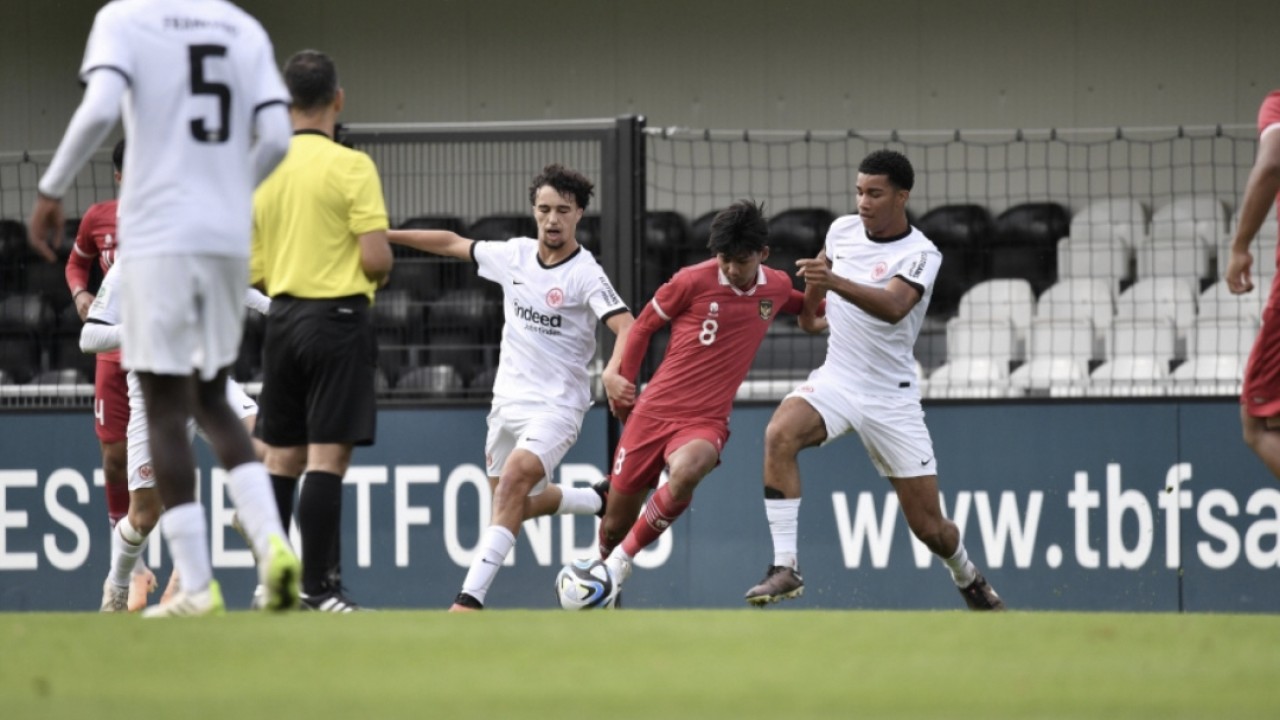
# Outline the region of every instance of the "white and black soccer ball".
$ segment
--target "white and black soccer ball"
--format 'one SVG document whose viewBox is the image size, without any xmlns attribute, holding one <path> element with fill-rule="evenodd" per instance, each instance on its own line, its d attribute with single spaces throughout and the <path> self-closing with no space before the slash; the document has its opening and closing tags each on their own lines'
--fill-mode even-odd
<svg viewBox="0 0 1280 720">
<path fill-rule="evenodd" d="M 555 585 L 558 602 L 564 610 L 580 610 L 599 609 L 612 607 L 616 596 L 616 589 L 604 563 L 597 559 L 586 558 L 576 560 L 562 568 L 556 578 Z"/>
</svg>

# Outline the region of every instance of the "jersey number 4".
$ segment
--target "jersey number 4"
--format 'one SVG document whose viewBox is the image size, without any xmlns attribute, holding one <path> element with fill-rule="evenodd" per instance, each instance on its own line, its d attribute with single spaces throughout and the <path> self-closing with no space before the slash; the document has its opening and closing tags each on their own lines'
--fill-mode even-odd
<svg viewBox="0 0 1280 720">
<path fill-rule="evenodd" d="M 224 58 L 227 53 L 227 47 L 222 45 L 207 44 L 189 46 L 190 78 L 190 88 L 193 95 L 210 95 L 218 100 L 219 125 L 210 130 L 204 117 L 190 120 L 190 129 L 192 136 L 197 142 L 208 143 L 223 143 L 229 139 L 231 88 L 224 83 L 207 80 L 205 76 L 206 62 L 209 58 Z"/>
</svg>

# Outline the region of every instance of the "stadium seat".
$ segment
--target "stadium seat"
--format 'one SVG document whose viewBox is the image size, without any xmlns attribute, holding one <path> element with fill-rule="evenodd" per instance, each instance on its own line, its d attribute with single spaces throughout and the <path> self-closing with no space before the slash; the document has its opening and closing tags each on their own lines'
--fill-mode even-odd
<svg viewBox="0 0 1280 720">
<path fill-rule="evenodd" d="M 793 208 L 781 212 L 769 218 L 769 244 L 773 250 L 792 248 L 807 257 L 814 257 L 823 246 L 829 228 L 836 218 L 835 214 L 825 208 Z"/>
<path fill-rule="evenodd" d="M 36 332 L 32 330 L 0 327 L 0 369 L 7 373 L 12 384 L 25 384 L 40 370 L 41 347 Z"/>
<path fill-rule="evenodd" d="M 1039 202 L 1017 205 L 1001 213 L 996 219 L 993 233 L 985 247 L 987 262 L 987 278 L 1020 278 L 1028 280 L 1037 293 L 1041 292 L 1055 281 L 1057 276 L 1057 244 L 1068 232 L 1069 216 L 1065 207 L 1056 203 Z"/>
<path fill-rule="evenodd" d="M 1151 356 L 1119 356 L 1106 362 L 1094 370 L 1089 379 L 1089 394 L 1105 396 L 1143 396 L 1162 395 L 1167 393 L 1168 363 Z"/>
<path fill-rule="evenodd" d="M 1115 314 L 1114 288 L 1106 279 L 1086 278 L 1064 278 L 1051 286 L 1040 295 L 1036 305 L 1036 319 L 1049 321 L 1082 320 L 1090 322 L 1094 330 L 1094 348 L 1092 356 L 1096 358 L 1106 357 L 1106 344 Z"/>
<path fill-rule="evenodd" d="M 1110 347 L 1110 357 L 1150 357 L 1166 363 L 1175 358 L 1184 356 L 1179 350 L 1177 344 L 1177 332 L 1172 320 L 1166 317 L 1117 318 L 1113 326 Z"/>
<path fill-rule="evenodd" d="M 980 254 L 980 248 L 985 246 L 994 232 L 994 224 L 986 208 L 973 204 L 936 206 L 924 214 L 915 225 L 937 246 L 944 258 L 936 280 L 929 310 L 931 314 L 949 315 L 955 312 L 957 302 L 966 289 L 985 278 L 985 260 Z"/>
<path fill-rule="evenodd" d="M 47 370 L 40 372 L 32 379 L 31 383 L 39 385 L 70 386 L 91 382 L 89 378 L 77 368 L 61 368 Z"/>
<path fill-rule="evenodd" d="M 399 397 L 415 397 L 437 399 L 459 397 L 463 394 L 464 386 L 462 377 L 452 365 L 431 365 L 412 369 L 401 375 L 395 385 L 395 395 Z"/>
<path fill-rule="evenodd" d="M 477 277 L 474 263 L 430 254 L 405 246 L 393 244 L 392 248 L 395 259 L 388 290 L 408 290 L 416 300 L 432 301 L 449 289 L 474 286 L 486 281 Z M 415 230 L 444 230 L 466 236 L 467 227 L 460 217 L 449 215 L 427 215 L 408 218 L 400 224 L 398 229 Z"/>
<path fill-rule="evenodd" d="M 1012 388 L 1019 389 L 1028 394 L 1059 396 L 1081 395 L 1088 380 L 1087 360 L 1076 357 L 1043 356 L 1033 358 L 1018 368 L 1010 375 L 1009 383 Z"/>
<path fill-rule="evenodd" d="M 423 253 L 413 252 L 413 254 L 400 256 L 395 259 L 389 284 L 378 292 L 379 296 L 388 291 L 407 291 L 414 300 L 427 301 L 437 299 L 445 290 L 440 280 L 442 262 L 449 259 Z"/>
<path fill-rule="evenodd" d="M 1014 336 L 1013 359 L 1025 358 L 1027 335 L 1035 309 L 1035 296 L 1031 285 L 1028 281 L 1019 279 L 993 279 L 978 283 L 965 292 L 959 303 L 958 319 L 979 321 L 1007 319 L 1012 325 Z"/>
<path fill-rule="evenodd" d="M 1087 319 L 1057 319 L 1036 317 L 1032 322 L 1028 352 L 1031 360 L 1048 357 L 1061 358 L 1070 358 L 1085 361 L 1102 358 L 1098 351 L 1093 323 Z"/>
<path fill-rule="evenodd" d="M 1008 365 L 1010 361 L 1024 357 L 1017 347 L 1013 323 L 1007 318 L 974 320 L 961 317 L 956 317 L 947 322 L 947 356 L 950 363 L 962 359 L 980 359 Z"/>
<path fill-rule="evenodd" d="M 1180 243 L 1193 243 L 1208 250 L 1216 249 L 1227 234 L 1230 215 L 1226 205 L 1221 200 L 1204 195 L 1174 197 L 1167 203 L 1156 208 L 1151 220 L 1150 240 Z"/>
<path fill-rule="evenodd" d="M 774 325 L 766 334 L 756 354 L 751 367 L 751 371 L 789 371 L 799 378 L 805 377 L 825 360 L 827 341 L 827 335 L 815 335 Z"/>
<path fill-rule="evenodd" d="M 461 218 L 451 215 L 426 215 L 411 217 L 403 221 L 397 228 L 402 229 L 445 230 L 462 235 L 466 235 L 466 225 Z"/>
<path fill-rule="evenodd" d="M 596 214 L 582 216 L 577 226 L 575 233 L 576 241 L 598 258 L 601 254 L 602 245 L 601 230 L 601 217 Z"/>
<path fill-rule="evenodd" d="M 1117 299 L 1117 320 L 1138 320 L 1167 319 L 1172 322 L 1178 346 L 1176 357 L 1185 357 L 1185 341 L 1187 333 L 1197 314 L 1196 302 L 1199 296 L 1198 281 L 1188 277 L 1155 277 L 1140 279 L 1122 293 Z M 1113 346 L 1112 354 L 1125 354 Z"/>
<path fill-rule="evenodd" d="M 0 327 L 16 328 L 36 332 L 47 332 L 54 329 L 57 316 L 52 306 L 44 296 L 34 293 L 23 293 L 9 296 L 0 301 Z"/>
<path fill-rule="evenodd" d="M 1231 293 L 1225 281 L 1219 281 L 1202 292 L 1198 300 L 1198 317 L 1228 320 L 1250 318 L 1256 321 L 1260 320 L 1270 293 L 1270 286 L 1259 284 L 1255 278 L 1255 288 L 1251 292 L 1241 295 Z"/>
<path fill-rule="evenodd" d="M 1175 369 L 1169 379 L 1174 391 L 1181 394 L 1224 396 L 1236 396 L 1240 394 L 1245 362 L 1241 356 L 1231 355 L 1209 355 L 1192 358 Z"/>
<path fill-rule="evenodd" d="M 1069 227 L 1069 238 L 1081 244 L 1103 243 L 1108 244 L 1118 244 L 1131 250 L 1147 237 L 1148 209 L 1138 200 L 1131 198 L 1106 198 L 1094 201 L 1073 215 Z"/>
<path fill-rule="evenodd" d="M 1117 289 L 1132 279 L 1134 274 L 1134 252 L 1132 248 L 1121 243 L 1107 240 L 1094 240 L 1067 238 L 1060 241 L 1057 246 L 1057 271 L 1059 279 L 1098 279 L 1107 282 L 1112 288 Z"/>
<path fill-rule="evenodd" d="M 405 344 L 420 343 L 425 340 L 425 325 L 423 317 L 423 304 L 413 298 L 409 291 L 387 289 L 377 293 L 371 312 L 374 328 L 380 341 Z"/>
<path fill-rule="evenodd" d="M 1250 318 L 1233 319 L 1201 316 L 1197 318 L 1191 329 L 1187 340 L 1189 357 L 1193 358 L 1206 356 L 1227 355 L 1243 358 L 1248 357 L 1259 329 L 1258 319 Z"/>
<path fill-rule="evenodd" d="M 14 288 L 21 287 L 22 273 L 28 251 L 26 227 L 21 221 L 9 219 L 0 219 L 0 271 L 4 271 L 0 278 L 0 291 L 9 291 Z"/>
<path fill-rule="evenodd" d="M 927 396 L 933 398 L 977 398 L 1006 397 L 1009 392 L 1008 380 L 1009 376 L 1007 363 L 980 357 L 954 358 L 931 373 L 928 378 Z"/>
<path fill-rule="evenodd" d="M 470 238 L 478 240 L 507 240 L 514 237 L 522 237 L 537 238 L 537 224 L 530 214 L 501 214 L 482 217 L 472 224 L 465 235 Z"/>
</svg>

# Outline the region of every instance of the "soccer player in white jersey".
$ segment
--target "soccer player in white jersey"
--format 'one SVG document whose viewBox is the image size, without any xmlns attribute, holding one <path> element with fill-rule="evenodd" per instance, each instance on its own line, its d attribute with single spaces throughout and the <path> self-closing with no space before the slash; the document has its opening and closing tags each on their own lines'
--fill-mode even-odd
<svg viewBox="0 0 1280 720">
<path fill-rule="evenodd" d="M 759 605 L 800 596 L 804 588 L 797 561 L 798 513 L 802 491 L 797 456 L 802 449 L 826 443 L 851 431 L 858 433 L 878 473 L 890 480 L 912 533 L 945 563 L 968 606 L 976 610 L 1003 610 L 1005 605 L 967 556 L 958 528 L 941 511 L 937 480 L 937 462 L 920 403 L 913 351 L 942 258 L 932 242 L 909 224 L 905 208 L 915 177 L 909 160 L 898 152 L 883 150 L 871 153 L 860 163 L 856 183 L 858 214 L 841 217 L 832 224 L 818 258 L 796 262 L 806 283 L 806 307 L 825 299 L 830 336 L 826 361 L 780 404 L 766 429 L 764 468 L 765 503 L 775 554 L 763 580 L 746 592 L 747 603 Z"/>
<path fill-rule="evenodd" d="M 595 353 L 597 318 L 619 336 L 609 367 L 616 368 L 633 317 L 593 255 L 577 242 L 575 231 L 593 192 L 593 184 L 579 173 L 552 164 L 533 180 L 529 193 L 539 238 L 516 238 L 503 242 L 477 242 L 446 231 L 389 231 L 390 241 L 437 254 L 473 260 L 483 278 L 502 285 L 505 321 L 485 447 L 487 471 L 493 492 L 492 522 L 482 535 L 473 561 L 451 611 L 481 610 L 496 573 L 513 547 L 522 521 L 547 514 L 602 514 L 607 488 L 602 484 L 594 488 L 561 488 L 549 482 L 558 463 L 576 440 L 591 400 L 588 366 Z M 612 402 L 623 388 L 611 384 L 605 388 Z"/>
<path fill-rule="evenodd" d="M 227 369 L 237 356 L 243 321 L 242 298 L 247 286 L 253 188 L 283 159 L 289 141 L 288 96 L 277 69 L 270 39 L 256 20 L 225 0 L 123 0 L 106 4 L 95 17 L 80 72 L 86 91 L 43 178 L 30 223 L 32 243 L 59 243 L 64 219 L 60 198 L 89 157 L 112 130 L 123 109 L 128 175 L 121 186 L 119 232 L 122 237 L 122 365 L 137 374 L 145 399 L 158 493 L 167 510 L 160 522 L 181 581 L 179 591 L 143 616 L 201 615 L 215 613 L 218 588 L 213 579 L 205 515 L 195 495 L 194 455 L 186 434 L 187 421 L 194 415 L 230 476 L 230 490 L 240 520 L 255 545 L 270 610 L 297 606 L 299 564 L 284 536 L 267 472 L 255 457 L 251 440 L 224 397 Z"/>
<path fill-rule="evenodd" d="M 155 486 L 143 399 L 136 371 L 127 374 L 130 417 L 127 427 L 127 478 L 129 493 L 128 515 L 117 522 L 112 534 L 110 570 L 104 584 L 100 611 L 105 612 L 124 612 L 129 610 L 130 579 L 145 548 L 147 539 L 164 511 Z M 116 273 L 108 273 L 88 311 L 80 339 L 81 351 L 94 354 L 118 350 L 120 346 L 121 316 Z M 250 433 L 256 420 L 258 405 L 238 384 L 229 378 L 225 381 L 227 402 Z M 270 299 L 250 287 L 245 294 L 245 305 L 265 315 L 270 305 Z M 193 419 L 188 424 L 188 437 L 194 436 L 198 429 Z M 266 448 L 255 443 L 255 450 L 260 457 Z"/>
</svg>

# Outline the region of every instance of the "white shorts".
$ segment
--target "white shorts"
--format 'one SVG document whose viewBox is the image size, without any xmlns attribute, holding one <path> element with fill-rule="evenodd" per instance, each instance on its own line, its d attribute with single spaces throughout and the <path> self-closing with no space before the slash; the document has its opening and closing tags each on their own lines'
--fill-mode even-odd
<svg viewBox="0 0 1280 720">
<path fill-rule="evenodd" d="M 136 373 L 130 372 L 127 377 L 129 392 L 130 418 L 127 429 L 127 461 L 128 487 L 131 492 L 146 488 L 154 487 L 155 483 L 151 460 L 145 405 Z M 228 378 L 226 384 L 226 398 L 233 411 L 241 420 L 258 414 L 258 404 L 248 396 L 240 385 Z M 188 424 L 188 435 L 191 440 L 198 432 L 203 436 L 193 419 Z"/>
<path fill-rule="evenodd" d="M 807 380 L 786 396 L 800 398 L 812 406 L 823 419 L 828 435 L 823 445 L 851 431 L 859 435 L 873 464 L 882 477 L 901 478 L 937 475 L 937 462 L 918 395 L 907 390 L 900 395 L 870 395 L 857 392 L 832 374 L 824 371 L 824 366 L 813 371 Z"/>
<path fill-rule="evenodd" d="M 537 496 L 545 489 L 557 466 L 577 439 L 583 419 L 583 413 L 556 408 L 548 408 L 513 405 L 493 406 L 487 419 L 488 429 L 486 441 L 486 470 L 489 477 L 499 477 L 508 458 L 515 449 L 526 450 L 539 458 L 546 474 L 528 494 Z"/>
<path fill-rule="evenodd" d="M 130 256 L 115 269 L 121 273 L 121 314 L 122 366 L 128 370 L 137 370 L 158 374 L 186 376 L 197 370 L 203 380 L 209 380 L 236 360 L 242 336 L 245 290 L 248 286 L 248 261 L 244 258 L 208 255 Z"/>
</svg>

